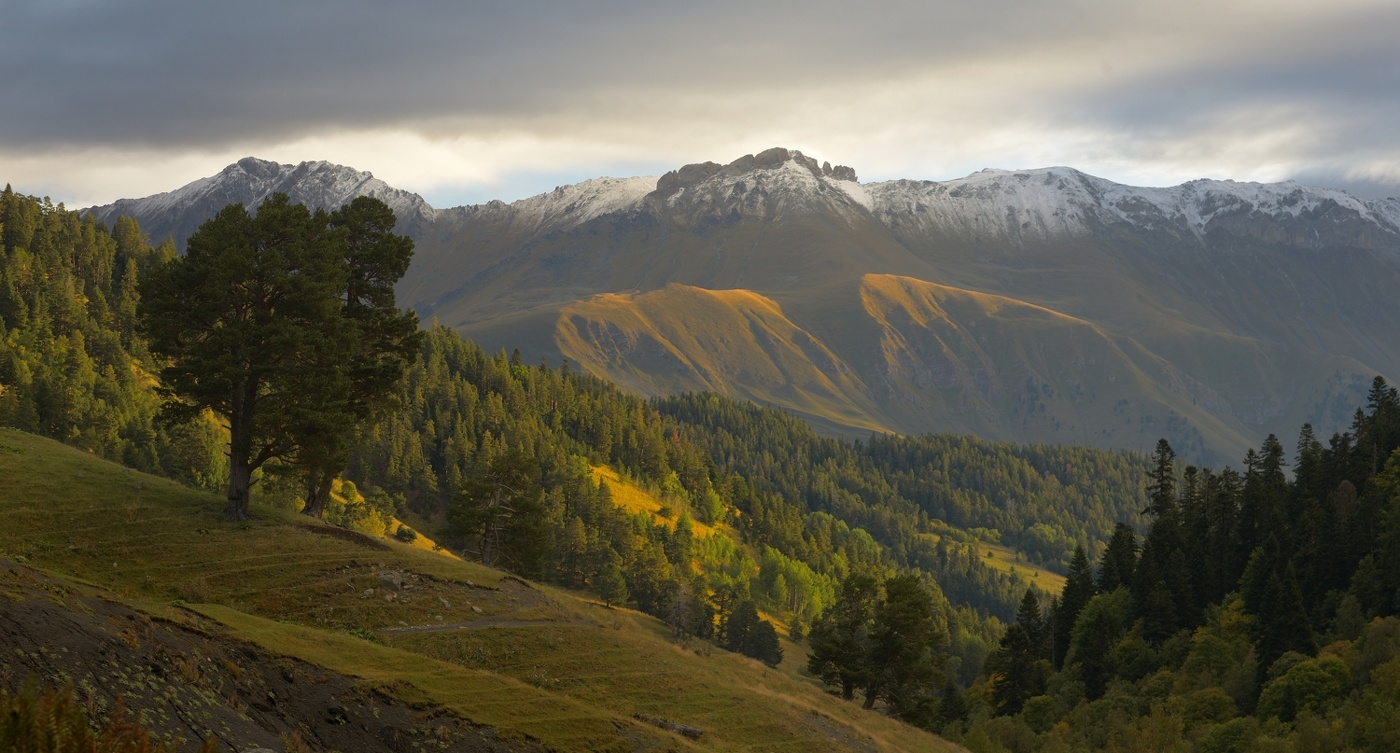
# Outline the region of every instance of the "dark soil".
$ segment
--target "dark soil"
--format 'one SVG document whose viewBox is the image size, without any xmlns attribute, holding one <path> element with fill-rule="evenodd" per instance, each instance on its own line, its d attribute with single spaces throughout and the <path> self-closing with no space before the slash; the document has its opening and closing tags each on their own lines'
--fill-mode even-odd
<svg viewBox="0 0 1400 753">
<path fill-rule="evenodd" d="M 156 618 L 104 597 L 99 593 L 0 558 L 0 686 L 17 689 L 32 675 L 44 686 L 71 686 L 96 719 L 105 716 L 119 702 L 160 740 L 182 741 L 188 750 L 206 738 L 216 738 L 221 750 L 330 751 L 389 753 L 542 751 L 533 741 L 507 738 L 440 708 L 403 701 L 414 694 L 330 672 L 297 660 L 273 655 L 253 645 L 231 638 L 219 625 L 190 612 L 178 622 Z"/>
</svg>

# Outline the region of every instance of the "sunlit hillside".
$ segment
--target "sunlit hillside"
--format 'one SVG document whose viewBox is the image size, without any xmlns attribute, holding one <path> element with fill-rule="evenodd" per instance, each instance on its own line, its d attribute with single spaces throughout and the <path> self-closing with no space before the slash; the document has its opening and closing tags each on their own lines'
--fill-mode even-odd
<svg viewBox="0 0 1400 753">
<path fill-rule="evenodd" d="M 531 741 L 552 750 L 953 750 L 953 746 L 923 732 L 832 697 L 787 661 L 778 671 L 697 641 L 674 641 L 666 627 L 655 619 L 408 545 L 327 526 L 282 509 L 258 505 L 252 524 L 223 523 L 220 498 L 143 475 L 42 438 L 4 428 L 0 434 L 0 508 L 0 550 L 6 558 L 96 586 L 159 617 L 186 609 L 212 619 L 235 637 L 353 678 L 366 687 L 425 708 L 437 707 L 498 731 L 504 739 Z M 634 718 L 635 714 L 700 727 L 704 736 L 693 741 Z M 785 651 L 798 656 L 803 647 L 788 643 Z"/>
</svg>

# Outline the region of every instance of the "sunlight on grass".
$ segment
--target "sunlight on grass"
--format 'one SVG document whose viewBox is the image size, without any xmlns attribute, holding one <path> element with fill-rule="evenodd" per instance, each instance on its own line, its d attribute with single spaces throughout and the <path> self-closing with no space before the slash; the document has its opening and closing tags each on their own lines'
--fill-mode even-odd
<svg viewBox="0 0 1400 753">
<path fill-rule="evenodd" d="M 97 586 L 172 617 L 182 604 L 231 628 L 237 635 L 274 651 L 363 679 L 411 702 L 445 706 L 508 737 L 532 738 L 554 749 L 575 751 L 688 750 L 956 750 L 942 739 L 834 698 L 801 672 L 803 648 L 785 641 L 788 657 L 777 671 L 697 640 L 675 642 L 663 623 L 631 610 L 610 609 L 561 589 L 537 586 L 474 563 L 454 560 L 420 548 L 325 525 L 285 510 L 255 505 L 256 520 L 236 525 L 223 522 L 221 497 L 134 472 L 49 440 L 0 428 L 0 554 Z M 634 720 L 634 712 L 702 727 L 706 735 L 695 743 Z M 640 506 L 660 503 L 619 480 L 614 494 Z M 387 585 L 390 572 L 402 579 L 402 587 Z M 393 627 L 437 632 L 383 632 Z"/>
</svg>

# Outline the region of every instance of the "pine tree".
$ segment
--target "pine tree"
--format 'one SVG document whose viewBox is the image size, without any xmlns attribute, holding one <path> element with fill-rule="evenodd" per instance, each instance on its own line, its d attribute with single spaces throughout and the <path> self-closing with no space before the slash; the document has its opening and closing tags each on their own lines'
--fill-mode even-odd
<svg viewBox="0 0 1400 753">
<path fill-rule="evenodd" d="M 1133 583 L 1137 557 L 1137 548 L 1136 535 L 1131 527 L 1123 523 L 1118 523 L 1110 539 L 1101 556 L 1098 572 L 1097 591 L 1102 592 L 1109 592 L 1121 586 L 1128 586 Z"/>
<path fill-rule="evenodd" d="M 290 203 L 285 194 L 275 194 L 261 205 L 255 218 L 239 203 L 224 208 L 189 238 L 186 256 L 155 269 L 142 287 L 142 324 L 153 352 L 169 360 L 160 377 L 171 399 L 169 416 L 190 418 L 209 408 L 224 418 L 230 431 L 229 468 L 226 515 L 231 520 L 247 519 L 252 474 L 270 460 L 291 456 L 298 448 L 299 430 L 310 421 L 327 388 L 340 383 L 324 359 L 306 360 L 327 342 L 344 343 L 344 325 L 338 300 L 348 278 L 343 256 L 327 227 L 327 216 Z"/>
<path fill-rule="evenodd" d="M 529 574 L 536 569 L 545 542 L 541 526 L 542 508 L 538 465 L 519 451 L 510 451 L 495 458 L 489 465 L 476 469 L 454 495 L 446 516 L 451 530 L 476 542 L 481 562 L 487 566 L 503 564 L 523 574 Z"/>
<path fill-rule="evenodd" d="M 856 687 L 863 687 L 871 681 L 870 639 L 876 608 L 879 602 L 879 584 L 875 578 L 865 574 L 853 573 L 842 582 L 836 603 L 826 610 L 814 624 L 809 637 L 810 652 L 807 664 L 808 670 L 828 684 L 840 686 L 843 699 L 852 700 Z"/>
<path fill-rule="evenodd" d="M 872 708 L 877 700 L 884 700 L 891 715 L 908 721 L 931 711 L 933 689 L 944 681 L 943 668 L 945 657 L 941 652 L 948 642 L 946 630 L 938 623 L 932 595 L 916 574 L 893 576 L 885 582 L 885 598 L 876 609 L 870 644 L 871 676 L 865 687 L 865 708 Z"/>
<path fill-rule="evenodd" d="M 1032 589 L 1028 589 L 1018 609 L 1016 623 L 1009 627 L 999 643 L 998 650 L 988 659 L 988 668 L 992 681 L 993 702 L 999 715 L 1013 715 L 1019 713 L 1026 700 L 1043 692 L 1051 669 L 1046 657 L 1046 628 L 1039 604 Z"/>
<path fill-rule="evenodd" d="M 351 437 L 360 425 L 391 408 L 396 385 L 421 347 L 422 337 L 415 313 L 401 311 L 396 306 L 393 286 L 408 269 L 414 247 L 410 239 L 392 233 L 396 221 L 392 210 L 380 200 L 360 196 L 331 214 L 327 226 L 341 249 L 348 276 L 340 299 L 341 326 L 335 329 L 337 339 L 323 338 L 313 352 L 318 356 L 304 367 L 322 374 L 317 406 L 303 414 L 305 424 L 299 428 L 296 460 L 306 477 L 305 514 L 315 517 L 322 516 L 333 480 L 349 463 Z"/>
<path fill-rule="evenodd" d="M 1082 544 L 1077 545 L 1072 556 L 1068 575 L 1056 609 L 1054 630 L 1055 638 L 1054 662 L 1057 668 L 1062 667 L 1068 650 L 1073 629 L 1080 612 L 1094 595 L 1095 588 L 1092 570 Z"/>
<path fill-rule="evenodd" d="M 605 551 L 593 585 L 595 591 L 606 605 L 610 606 L 627 603 L 628 595 L 627 585 L 623 573 L 621 556 L 609 546 Z"/>
</svg>

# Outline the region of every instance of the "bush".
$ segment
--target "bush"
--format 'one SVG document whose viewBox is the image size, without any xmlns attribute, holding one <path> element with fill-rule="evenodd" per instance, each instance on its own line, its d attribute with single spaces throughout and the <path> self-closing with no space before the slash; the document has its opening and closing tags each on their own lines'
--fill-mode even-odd
<svg viewBox="0 0 1400 753">
<path fill-rule="evenodd" d="M 1340 703 L 1347 693 L 1350 676 L 1348 668 L 1342 660 L 1332 656 L 1324 656 L 1297 663 L 1268 685 L 1261 695 L 1257 708 L 1257 716 L 1262 719 L 1276 717 L 1285 722 L 1292 722 L 1300 711 L 1307 710 L 1323 714 L 1332 706 Z"/>
<path fill-rule="evenodd" d="M 149 732 L 137 722 L 128 721 L 119 701 L 116 710 L 94 730 L 71 688 L 60 691 L 51 689 L 40 691 L 38 682 L 31 677 L 19 693 L 11 693 L 0 686 L 0 751 L 24 751 L 28 753 L 177 753 L 178 747 L 173 744 L 158 745 L 151 742 Z M 200 753 L 215 753 L 215 740 L 209 739 L 199 749 Z"/>
<path fill-rule="evenodd" d="M 400 524 L 394 535 L 397 540 L 406 543 L 412 543 L 418 538 L 418 534 L 413 529 L 406 525 Z"/>
</svg>

